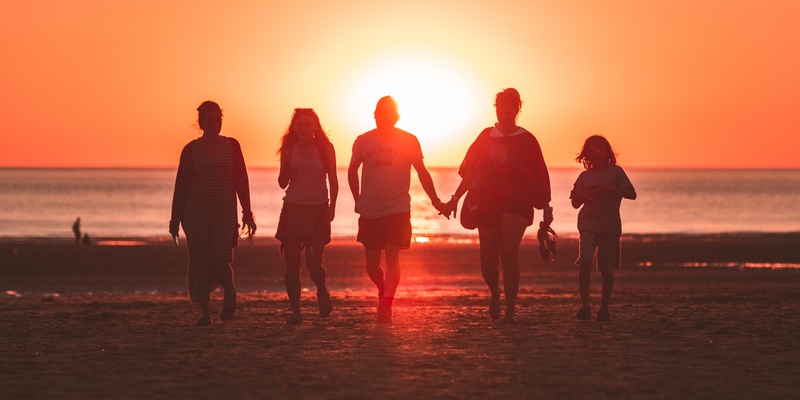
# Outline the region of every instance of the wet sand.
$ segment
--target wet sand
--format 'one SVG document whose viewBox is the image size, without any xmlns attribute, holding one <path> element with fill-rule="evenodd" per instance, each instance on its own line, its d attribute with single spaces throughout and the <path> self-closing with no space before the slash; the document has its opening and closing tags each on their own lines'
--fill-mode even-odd
<svg viewBox="0 0 800 400">
<path fill-rule="evenodd" d="M 313 285 L 304 271 L 303 325 L 287 325 L 281 263 L 274 240 L 261 239 L 239 246 L 234 263 L 239 294 L 236 318 L 201 328 L 193 325 L 196 315 L 185 289 L 186 252 L 163 240 L 118 240 L 112 245 L 77 246 L 66 240 L 0 239 L 0 392 L 4 398 L 325 398 L 337 399 L 406 398 L 476 399 L 481 398 L 795 398 L 800 391 L 800 343 L 800 268 L 785 268 L 800 265 L 800 234 L 709 236 L 636 236 L 623 238 L 623 269 L 618 274 L 610 323 L 576 321 L 573 316 L 579 305 L 574 261 L 577 244 L 575 238 L 561 238 L 558 261 L 546 265 L 538 259 L 538 242 L 526 241 L 522 249 L 523 277 L 516 325 L 490 321 L 487 313 L 488 296 L 477 266 L 478 244 L 441 241 L 415 244 L 400 256 L 404 274 L 394 308 L 395 324 L 388 326 L 375 325 L 375 292 L 363 269 L 363 250 L 350 240 L 335 241 L 325 252 L 335 312 L 328 319 L 317 316 Z M 599 276 L 593 274 L 592 303 L 599 304 Z M 212 294 L 212 309 L 219 313 L 222 293 Z"/>
</svg>

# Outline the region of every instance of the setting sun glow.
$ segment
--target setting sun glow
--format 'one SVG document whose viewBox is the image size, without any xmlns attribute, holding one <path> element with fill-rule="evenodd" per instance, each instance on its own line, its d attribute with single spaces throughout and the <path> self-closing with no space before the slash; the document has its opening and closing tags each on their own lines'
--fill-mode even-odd
<svg viewBox="0 0 800 400">
<path fill-rule="evenodd" d="M 709 168 L 799 168 L 800 160 L 793 154 L 800 144 L 796 94 L 800 91 L 800 52 L 794 51 L 800 31 L 800 1 L 708 1 L 648 2 L 628 0 L 551 2 L 542 0 L 389 2 L 369 0 L 264 2 L 236 1 L 223 3 L 205 0 L 132 1 L 4 1 L 0 18 L 0 47 L 5 61 L 0 79 L 0 112 L 6 133 L 0 151 L 0 167 L 174 167 L 183 144 L 198 136 L 195 108 L 204 100 L 218 101 L 226 115 L 222 133 L 240 140 L 248 166 L 276 167 L 276 149 L 294 108 L 314 108 L 334 144 L 339 166 L 347 165 L 354 137 L 375 127 L 372 113 L 378 98 L 389 94 L 397 99 L 401 116 L 397 125 L 419 137 L 427 166 L 455 166 L 461 161 L 468 146 L 481 130 L 495 122 L 493 95 L 509 86 L 518 89 L 524 101 L 518 124 L 536 134 L 549 166 L 578 168 L 573 157 L 589 134 L 603 134 L 611 140 L 626 167 Z"/>
<path fill-rule="evenodd" d="M 388 95 L 393 96 L 399 105 L 400 119 L 396 126 L 417 136 L 424 151 L 426 159 L 436 160 L 451 150 L 454 143 L 460 144 L 474 139 L 474 132 L 481 124 L 480 113 L 491 112 L 491 99 L 481 92 L 481 82 L 454 63 L 429 54 L 401 53 L 386 57 L 380 57 L 354 70 L 351 76 L 345 79 L 341 92 L 343 100 L 338 106 L 345 119 L 356 122 L 363 132 L 374 128 L 373 111 L 378 98 Z"/>
</svg>

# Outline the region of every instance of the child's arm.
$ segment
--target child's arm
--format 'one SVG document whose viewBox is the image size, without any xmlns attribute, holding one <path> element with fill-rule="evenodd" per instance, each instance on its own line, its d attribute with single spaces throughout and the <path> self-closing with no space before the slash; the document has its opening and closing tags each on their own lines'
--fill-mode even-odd
<svg viewBox="0 0 800 400">
<path fill-rule="evenodd" d="M 576 209 L 580 208 L 584 204 L 588 201 L 592 199 L 596 194 L 596 190 L 591 188 L 578 188 L 576 184 L 576 187 L 571 191 L 570 196 L 572 206 Z"/>
<path fill-rule="evenodd" d="M 615 193 L 626 199 L 635 200 L 637 196 L 636 192 L 626 173 L 620 167 L 620 173 L 617 180 L 617 187 L 615 187 Z"/>
<path fill-rule="evenodd" d="M 571 203 L 573 207 L 573 208 L 577 209 L 580 208 L 583 203 L 584 202 L 579 193 L 580 192 L 576 190 L 572 190 L 570 194 Z"/>
<path fill-rule="evenodd" d="M 632 187 L 619 188 L 618 191 L 621 196 L 626 199 L 635 200 L 637 196 L 635 189 L 631 186 Z"/>
<path fill-rule="evenodd" d="M 618 187 L 603 185 L 598 189 L 604 193 L 608 193 L 628 199 L 633 200 L 636 198 L 636 192 L 632 186 L 628 187 Z"/>
</svg>

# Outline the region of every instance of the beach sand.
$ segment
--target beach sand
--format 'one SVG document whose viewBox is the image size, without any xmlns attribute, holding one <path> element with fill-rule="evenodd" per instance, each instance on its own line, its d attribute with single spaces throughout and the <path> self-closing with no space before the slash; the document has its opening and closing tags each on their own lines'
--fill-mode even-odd
<svg viewBox="0 0 800 400">
<path fill-rule="evenodd" d="M 470 240 L 417 243 L 401 255 L 403 277 L 394 308 L 395 323 L 388 327 L 375 324 L 375 291 L 364 270 L 362 248 L 351 240 L 336 240 L 325 251 L 335 312 L 324 320 L 317 315 L 314 288 L 304 270 L 303 325 L 286 324 L 287 301 L 283 289 L 283 269 L 275 240 L 258 238 L 237 248 L 234 263 L 239 294 L 237 313 L 233 320 L 202 328 L 192 325 L 197 316 L 185 290 L 186 248 L 176 249 L 169 240 L 98 239 L 90 246 L 76 245 L 67 240 L 1 239 L 0 246 L 0 392 L 3 398 L 323 398 L 327 399 L 418 398 L 469 399 L 490 398 L 695 399 L 796 398 L 800 392 L 800 268 L 800 235 L 796 234 L 706 236 L 627 236 L 623 238 L 623 269 L 618 273 L 609 324 L 573 319 L 578 306 L 575 238 L 561 238 L 556 263 L 544 264 L 538 257 L 538 242 L 525 240 L 521 254 L 523 274 L 516 324 L 492 322 L 487 315 L 488 293 L 479 274 L 477 244 Z M 600 278 L 594 273 L 592 287 L 594 309 L 599 302 Z M 212 293 L 212 311 L 220 312 L 222 293 Z"/>
</svg>

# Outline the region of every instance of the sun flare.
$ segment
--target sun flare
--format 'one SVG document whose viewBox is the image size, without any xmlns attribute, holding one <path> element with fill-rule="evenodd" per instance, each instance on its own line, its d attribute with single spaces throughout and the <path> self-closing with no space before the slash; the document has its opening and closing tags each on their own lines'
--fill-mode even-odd
<svg viewBox="0 0 800 400">
<path fill-rule="evenodd" d="M 378 99 L 389 94 L 398 102 L 400 117 L 397 126 L 414 134 L 419 140 L 428 163 L 432 165 L 443 165 L 457 163 L 451 153 L 452 145 L 471 141 L 480 129 L 481 114 L 489 103 L 481 96 L 480 83 L 454 64 L 436 56 L 415 54 L 399 54 L 392 57 L 382 58 L 366 65 L 355 73 L 343 91 L 344 101 L 339 103 L 347 119 L 362 127 L 374 127 L 372 112 Z"/>
</svg>

